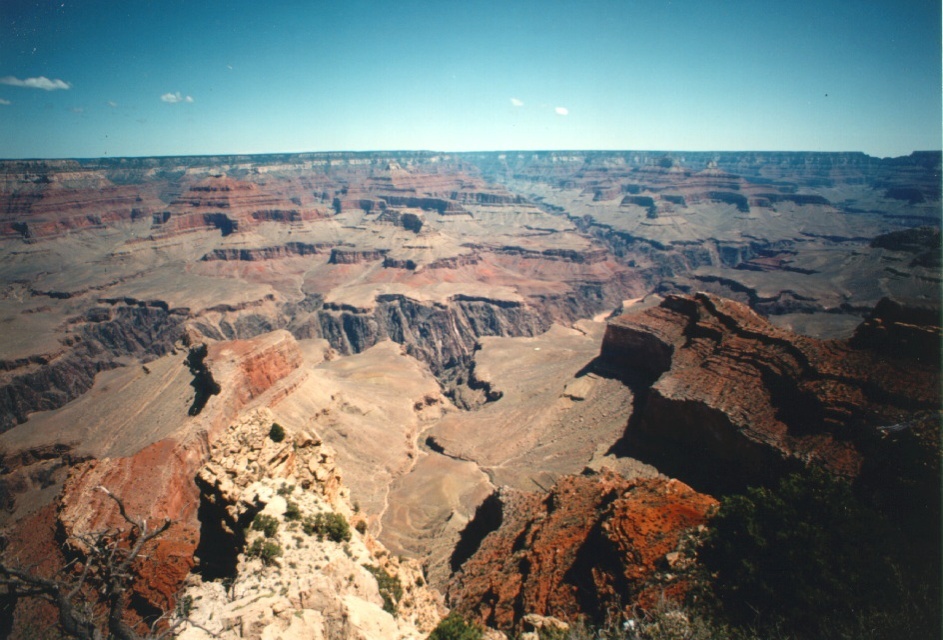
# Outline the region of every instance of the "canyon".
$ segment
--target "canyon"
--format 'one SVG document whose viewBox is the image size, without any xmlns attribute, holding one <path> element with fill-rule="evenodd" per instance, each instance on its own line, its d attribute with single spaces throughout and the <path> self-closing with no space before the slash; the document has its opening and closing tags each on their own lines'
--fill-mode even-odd
<svg viewBox="0 0 943 640">
<path fill-rule="evenodd" d="M 940 370 L 940 152 L 883 160 L 856 153 L 600 152 L 387 153 L 0 161 L 0 518 L 7 558 L 62 564 L 79 552 L 67 543 L 78 535 L 117 525 L 117 510 L 95 488 L 106 486 L 137 516 L 173 522 L 137 575 L 132 608 L 137 621 L 171 610 L 185 587 L 203 628 L 220 619 L 249 637 L 424 637 L 449 607 L 506 632 L 520 631 L 525 615 L 599 618 L 686 588 L 676 571 L 686 539 L 706 523 L 717 497 L 815 464 L 866 489 L 903 520 L 938 522 Z M 244 530 L 259 512 L 281 521 L 280 545 L 307 549 L 292 566 L 267 566 L 245 555 Z M 347 546 L 289 537 L 288 500 L 310 513 L 339 513 L 358 526 Z M 4 633 L 23 633 L 54 615 L 21 599 Z M 241 609 L 246 593 L 269 591 L 279 569 L 293 586 L 270 602 Z M 386 612 L 381 591 L 393 575 L 407 588 Z M 277 422 L 294 447 L 278 447 L 264 435 Z"/>
</svg>

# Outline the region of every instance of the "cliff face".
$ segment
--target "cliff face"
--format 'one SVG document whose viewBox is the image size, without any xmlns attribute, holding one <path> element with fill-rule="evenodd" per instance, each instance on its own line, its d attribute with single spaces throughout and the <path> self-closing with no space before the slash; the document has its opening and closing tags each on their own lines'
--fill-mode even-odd
<svg viewBox="0 0 943 640">
<path fill-rule="evenodd" d="M 327 304 L 319 313 L 320 335 L 327 339 L 336 350 L 343 354 L 358 353 L 387 338 L 404 345 L 408 353 L 429 364 L 435 374 L 442 374 L 446 368 L 464 362 L 474 349 L 478 338 L 485 336 L 532 336 L 549 329 L 549 322 L 534 308 L 521 302 L 457 296 L 446 304 L 432 304 L 415 300 L 404 295 L 378 295 L 375 309 L 360 309 Z"/>
<path fill-rule="evenodd" d="M 163 440 L 128 458 L 95 460 L 80 464 L 72 470 L 59 499 L 58 524 L 69 546 L 74 546 L 73 537 L 112 528 L 127 527 L 114 504 L 101 489 L 105 488 L 122 499 L 130 515 L 138 519 L 145 518 L 152 529 L 161 525 L 166 518 L 173 524 L 155 543 L 145 559 L 138 564 L 133 589 L 136 614 L 143 616 L 173 609 L 180 585 L 193 566 L 199 528 L 196 520 L 198 496 L 191 479 L 193 472 L 205 454 L 205 444 L 198 442 L 182 445 L 170 440 Z M 74 550 L 81 555 L 83 550 L 78 546 Z"/>
<path fill-rule="evenodd" d="M 844 477 L 857 478 L 870 443 L 883 429 L 927 415 L 939 408 L 939 361 L 920 363 L 895 350 L 893 356 L 858 347 L 877 331 L 885 343 L 891 335 L 919 333 L 923 341 L 940 334 L 939 326 L 923 326 L 918 332 L 913 325 L 898 322 L 883 312 L 898 306 L 881 304 L 853 342 L 816 340 L 778 329 L 741 304 L 702 293 L 694 296 L 669 296 L 659 307 L 611 320 L 602 347 L 601 358 L 607 365 L 637 379 L 641 397 L 625 435 L 622 452 L 651 462 L 664 472 L 710 490 L 725 490 L 769 481 L 791 469 L 810 464 L 821 465 Z"/>
<path fill-rule="evenodd" d="M 188 625 L 178 637 L 185 639 L 298 637 L 389 638 L 423 638 L 444 614 L 440 596 L 426 587 L 418 562 L 391 558 L 382 545 L 354 525 L 364 520 L 352 507 L 331 450 L 316 435 L 287 427 L 283 440 L 272 439 L 273 416 L 265 409 L 248 414 L 231 425 L 213 446 L 207 464 L 197 473 L 202 524 L 199 576 L 193 576 L 183 597 L 192 602 L 191 619 L 198 625 Z M 260 531 L 251 524 L 266 519 L 274 530 Z M 252 549 L 265 545 L 278 551 L 265 556 Z M 329 529 L 317 522 L 346 522 Z"/>
<path fill-rule="evenodd" d="M 195 347 L 191 354 L 200 352 L 199 365 L 207 379 L 216 385 L 216 393 L 205 397 L 197 416 L 192 410 L 183 431 L 171 429 L 172 435 L 139 449 L 134 455 L 81 460 L 66 447 L 35 451 L 32 456 L 20 456 L 22 469 L 11 463 L 5 463 L 3 482 L 9 482 L 7 474 L 13 471 L 50 478 L 54 488 L 61 465 L 69 471 L 52 506 L 56 526 L 33 531 L 32 544 L 61 549 L 61 553 L 81 558 L 85 552 L 77 538 L 109 529 L 127 528 L 114 501 L 106 496 L 103 488 L 123 501 L 130 517 L 146 520 L 152 530 L 170 519 L 171 527 L 156 540 L 146 555 L 136 562 L 130 613 L 132 621 L 150 620 L 164 612 L 173 611 L 178 593 L 194 564 L 201 538 L 200 493 L 193 479 L 210 454 L 210 445 L 238 414 L 255 401 L 272 401 L 291 388 L 292 375 L 297 376 L 301 358 L 296 341 L 284 330 L 250 340 Z M 33 516 L 16 521 L 6 533 L 13 542 L 4 555 L 5 562 L 30 546 L 18 542 L 33 525 Z M 23 600 L 16 611 L 17 626 L 34 619 L 33 604 Z M 150 409 L 157 414 L 172 415 L 156 400 L 150 400 L 157 408 Z M 98 434 L 106 443 L 115 435 Z M 337 490 L 325 479 L 326 491 Z M 147 441 L 148 434 L 139 434 L 139 441 Z"/>
<path fill-rule="evenodd" d="M 0 368 L 0 433 L 25 421 L 31 412 L 58 408 L 87 391 L 92 386 L 96 373 L 118 366 L 117 360 L 122 357 L 151 358 L 169 353 L 183 333 L 182 325 L 186 315 L 163 304 L 153 304 L 129 299 L 108 301 L 90 308 L 83 314 L 70 319 L 68 336 L 56 352 L 30 358 L 2 361 Z"/>
<path fill-rule="evenodd" d="M 547 495 L 505 489 L 487 500 L 465 530 L 452 562 L 461 565 L 448 587 L 449 604 L 464 614 L 505 631 L 519 631 L 525 614 L 551 616 L 571 621 L 583 615 L 600 624 L 613 614 L 626 613 L 630 617 L 633 604 L 652 603 L 658 593 L 682 594 L 687 587 L 667 570 L 681 556 L 677 551 L 685 535 L 706 521 L 709 510 L 718 503 L 711 497 L 697 493 L 679 481 L 660 478 L 629 480 L 606 469 L 598 475 L 562 477 Z"/>
</svg>

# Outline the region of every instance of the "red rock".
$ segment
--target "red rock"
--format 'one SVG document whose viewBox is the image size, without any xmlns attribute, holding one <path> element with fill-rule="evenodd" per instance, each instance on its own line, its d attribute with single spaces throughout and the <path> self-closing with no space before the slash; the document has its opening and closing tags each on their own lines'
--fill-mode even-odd
<svg viewBox="0 0 943 640">
<path fill-rule="evenodd" d="M 627 430 L 625 454 L 651 462 L 667 473 L 711 490 L 737 488 L 746 484 L 771 481 L 788 470 L 814 463 L 848 478 L 855 478 L 861 469 L 865 444 L 882 427 L 903 423 L 922 412 L 935 411 L 940 405 L 940 367 L 853 346 L 847 342 L 816 340 L 776 328 L 743 304 L 705 294 L 668 297 L 660 306 L 610 321 L 602 349 L 602 359 L 625 375 L 642 378 L 643 397 Z"/>
<path fill-rule="evenodd" d="M 501 503 L 502 525 L 484 538 L 476 552 L 463 564 L 449 585 L 448 596 L 451 605 L 462 613 L 503 630 L 518 631 L 523 615 L 531 613 L 572 621 L 582 614 L 602 623 L 609 613 L 628 612 L 646 590 L 668 553 L 675 551 L 685 532 L 705 522 L 707 514 L 717 503 L 712 497 L 697 493 L 679 481 L 660 479 L 628 479 L 606 470 L 594 476 L 563 476 L 547 495 L 503 489 L 496 499 Z M 658 588 L 684 591 L 684 585 L 669 580 Z"/>
<path fill-rule="evenodd" d="M 58 519 L 66 537 L 113 528 L 129 529 L 128 523 L 121 518 L 116 505 L 99 487 L 105 487 L 124 502 L 128 515 L 137 520 L 145 519 L 152 531 L 169 518 L 173 523 L 157 540 L 135 567 L 134 593 L 160 612 L 173 609 L 175 595 L 194 563 L 193 556 L 199 540 L 199 524 L 196 515 L 200 495 L 192 478 L 202 464 L 206 454 L 205 448 L 195 441 L 188 446 L 170 440 L 162 440 L 129 457 L 89 461 L 75 467 L 67 480 L 60 497 Z"/>
<path fill-rule="evenodd" d="M 54 504 L 49 504 L 19 521 L 15 526 L 5 531 L 3 537 L 5 544 L 4 561 L 22 568 L 29 567 L 36 574 L 45 578 L 51 578 L 66 562 L 57 539 L 56 509 Z M 56 625 L 58 618 L 58 610 L 51 604 L 37 598 L 29 598 L 18 601 L 12 613 L 8 638 L 26 637 L 40 629 L 44 629 Z M 6 614 L 7 609 L 0 609 L 0 617 Z M 4 626 L 0 620 L 0 632 Z"/>
<path fill-rule="evenodd" d="M 213 422 L 213 430 L 224 428 L 248 403 L 264 394 L 302 366 L 303 358 L 297 343 L 292 335 L 284 330 L 277 330 L 249 340 L 237 340 L 215 343 L 209 346 L 206 363 L 215 380 L 222 388 L 218 400 L 222 406 L 212 412 L 220 417 Z M 276 389 L 278 398 L 269 398 L 269 402 L 273 404 L 291 390 L 287 387 Z"/>
<path fill-rule="evenodd" d="M 122 500 L 129 516 L 155 530 L 168 518 L 172 525 L 146 549 L 134 566 L 133 597 L 127 620 L 134 622 L 174 608 L 176 595 L 194 564 L 194 555 L 200 540 L 201 524 L 197 518 L 200 494 L 193 478 L 206 461 L 211 441 L 249 404 L 262 397 L 274 403 L 291 388 L 284 379 L 298 370 L 303 360 L 295 340 L 287 331 L 277 331 L 248 340 L 215 343 L 209 347 L 206 363 L 221 389 L 204 413 L 194 419 L 202 428 L 183 442 L 163 438 L 130 456 L 81 461 L 73 466 L 56 503 L 14 524 L 7 536 L 9 543 L 3 558 L 43 559 L 38 570 L 51 572 L 65 563 L 59 548 L 64 540 L 69 552 L 84 553 L 75 536 L 119 528 L 129 531 L 130 525 L 121 516 L 116 503 L 101 490 L 102 486 Z M 28 616 L 50 616 L 49 611 L 27 603 Z M 33 457 L 45 455 L 43 450 L 20 455 L 22 465 Z M 47 518 L 37 525 L 36 518 Z"/>
</svg>

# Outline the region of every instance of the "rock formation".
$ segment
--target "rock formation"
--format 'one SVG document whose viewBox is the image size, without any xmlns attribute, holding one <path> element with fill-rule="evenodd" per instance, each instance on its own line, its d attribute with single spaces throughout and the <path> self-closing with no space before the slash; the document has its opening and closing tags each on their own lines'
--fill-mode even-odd
<svg viewBox="0 0 943 640">
<path fill-rule="evenodd" d="M 546 509 L 540 495 L 558 482 L 587 494 L 585 511 L 610 522 L 623 516 L 599 500 L 601 482 L 641 497 L 667 491 L 661 470 L 700 490 L 737 488 L 812 462 L 853 478 L 887 508 L 926 501 L 940 469 L 932 450 L 939 401 L 940 153 L 881 160 L 860 154 L 611 152 L 458 153 L 398 152 L 0 162 L 0 520 L 13 547 L 33 559 L 66 543 L 69 534 L 115 524 L 114 512 L 95 487 L 105 485 L 144 518 L 175 520 L 155 556 L 164 564 L 140 566 L 134 610 L 145 618 L 171 605 L 175 588 L 197 557 L 208 611 L 235 619 L 246 634 L 341 633 L 336 612 L 363 636 L 408 635 L 429 626 L 395 619 L 375 612 L 383 598 L 365 561 L 387 572 L 408 571 L 376 558 L 373 535 L 395 553 L 421 556 L 433 586 L 448 584 L 450 552 L 479 504 L 499 486 L 499 496 L 536 514 Z M 260 512 L 279 521 L 281 548 L 297 544 L 285 520 L 288 498 L 312 512 L 338 511 L 367 526 L 348 543 L 353 557 L 308 539 L 304 542 L 344 573 L 277 595 L 278 614 L 238 612 L 215 578 L 236 576 L 246 588 L 271 584 L 275 567 L 245 553 L 259 536 L 244 526 Z M 216 441 L 247 412 L 267 406 L 294 438 L 310 432 L 334 449 L 352 497 L 368 508 L 355 517 L 317 491 L 278 495 L 280 476 L 299 475 L 297 453 L 273 460 L 272 477 L 233 465 L 233 456 L 276 452 L 244 441 L 227 454 Z M 531 573 L 517 592 L 537 609 L 565 601 L 556 564 L 532 558 L 551 578 Z M 603 600 L 630 583 L 633 597 L 643 597 L 651 578 L 625 569 L 583 581 Z M 313 615 L 307 594 L 341 589 L 352 575 L 345 602 L 323 600 L 332 613 Z M 638 477 L 560 480 L 584 469 L 607 466 Z M 661 576 L 663 548 L 627 552 Z M 501 624 L 517 629 L 526 610 L 500 605 Z M 612 323 L 597 361 L 604 319 L 620 308 L 632 313 Z M 593 532 L 607 550 L 635 534 Z M 213 453 L 216 476 L 191 483 Z M 687 517 L 668 523 L 667 541 L 689 525 Z M 226 560 L 209 555 L 210 541 L 225 541 Z M 225 530 L 203 529 L 213 508 Z M 251 475 L 244 488 L 222 482 Z M 23 531 L 44 524 L 35 541 Z M 668 298 L 652 309 L 649 293 Z M 518 588 L 506 579 L 502 598 Z"/>
<path fill-rule="evenodd" d="M 679 481 L 660 478 L 629 480 L 607 469 L 598 474 L 562 477 L 546 495 L 504 489 L 487 499 L 467 527 L 452 559 L 457 571 L 448 588 L 449 603 L 459 611 L 483 623 L 509 632 L 520 631 L 525 614 L 534 614 L 574 621 L 582 615 L 600 625 L 611 617 L 631 613 L 631 607 L 640 603 L 651 605 L 660 593 L 684 593 L 685 583 L 670 572 L 672 563 L 678 563 L 683 539 L 707 520 L 707 514 L 717 503 L 712 497 L 697 493 Z"/>
<path fill-rule="evenodd" d="M 74 468 L 65 484 L 59 501 L 58 525 L 70 546 L 78 535 L 126 526 L 114 505 L 104 494 L 103 488 L 120 497 L 133 518 L 146 519 L 154 529 L 166 519 L 171 521 L 171 527 L 159 538 L 147 557 L 137 565 L 133 593 L 134 609 L 139 616 L 145 617 L 174 609 L 177 591 L 192 567 L 199 536 L 196 520 L 198 495 L 191 480 L 193 470 L 205 454 L 199 443 L 182 446 L 171 440 L 163 440 L 128 458 L 89 461 Z M 81 555 L 83 551 L 79 545 L 75 550 Z"/>
<path fill-rule="evenodd" d="M 182 596 L 190 605 L 190 617 L 198 626 L 190 626 L 178 637 L 188 639 L 216 637 L 231 638 L 422 638 L 444 614 L 440 596 L 426 586 L 418 562 L 392 558 L 378 542 L 359 528 L 363 518 L 351 506 L 331 451 L 316 435 L 289 427 L 277 432 L 271 413 L 262 409 L 235 422 L 213 446 L 208 463 L 198 473 L 203 524 L 199 570 Z M 228 577 L 227 582 L 209 580 L 210 575 Z M 267 522 L 268 530 L 254 524 Z"/>
<path fill-rule="evenodd" d="M 858 477 L 869 441 L 886 428 L 932 414 L 940 405 L 940 372 L 938 360 L 921 363 L 905 351 L 886 347 L 895 340 L 939 341 L 939 324 L 915 326 L 900 320 L 909 316 L 893 303 L 880 304 L 852 342 L 816 340 L 778 329 L 743 305 L 707 294 L 668 297 L 657 307 L 611 320 L 600 353 L 604 365 L 632 378 L 641 397 L 625 435 L 621 452 L 650 462 L 664 472 L 711 492 L 770 482 L 789 470 L 814 463 L 850 479 Z M 867 343 L 885 345 L 882 354 L 859 346 Z M 923 313 L 923 319 L 938 322 L 936 315 Z"/>
</svg>

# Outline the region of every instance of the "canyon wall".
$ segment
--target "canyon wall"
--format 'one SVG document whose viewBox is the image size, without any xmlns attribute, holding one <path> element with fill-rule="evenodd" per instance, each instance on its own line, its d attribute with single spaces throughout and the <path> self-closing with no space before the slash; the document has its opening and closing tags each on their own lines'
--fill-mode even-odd
<svg viewBox="0 0 943 640">
<path fill-rule="evenodd" d="M 879 305 L 851 341 L 822 341 L 780 330 L 742 304 L 705 294 L 668 297 L 657 307 L 611 320 L 600 354 L 603 367 L 634 375 L 640 399 L 619 449 L 622 453 L 651 462 L 664 472 L 708 491 L 727 491 L 753 484 L 768 484 L 790 470 L 814 464 L 852 480 L 860 476 L 866 456 L 887 433 L 932 428 L 940 402 L 940 367 L 938 353 L 916 355 L 906 349 L 887 349 L 887 342 L 923 344 L 940 338 L 939 313 L 922 313 L 925 324 L 906 323 L 922 314 L 904 313 L 902 304 L 888 301 Z"/>
</svg>

